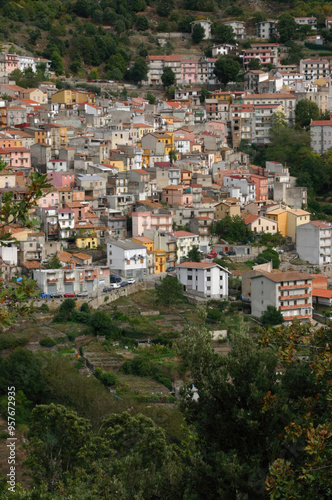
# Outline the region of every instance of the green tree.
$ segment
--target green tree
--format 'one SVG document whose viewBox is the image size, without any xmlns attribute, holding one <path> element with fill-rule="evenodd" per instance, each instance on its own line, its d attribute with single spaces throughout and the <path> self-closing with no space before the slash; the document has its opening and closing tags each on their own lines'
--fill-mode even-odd
<svg viewBox="0 0 332 500">
<path fill-rule="evenodd" d="M 97 310 L 91 315 L 90 324 L 93 329 L 95 334 L 102 335 L 106 335 L 111 336 L 114 331 L 114 326 L 111 318 L 109 314 L 105 311 Z"/>
<path fill-rule="evenodd" d="M 217 59 L 214 69 L 214 73 L 220 82 L 225 86 L 227 85 L 229 81 L 235 81 L 239 73 L 240 69 L 240 64 L 231 57 L 227 56 L 224 56 Z"/>
<path fill-rule="evenodd" d="M 171 276 L 167 275 L 161 282 L 157 287 L 157 293 L 158 301 L 167 306 L 169 306 L 184 300 L 183 289 L 182 285 L 176 277 Z"/>
<path fill-rule="evenodd" d="M 206 99 L 210 98 L 210 92 L 206 90 L 207 89 L 203 86 L 201 89 L 200 98 L 200 102 L 203 103 L 204 103 Z"/>
<path fill-rule="evenodd" d="M 204 39 L 205 35 L 205 31 L 202 25 L 198 23 L 196 25 L 195 23 L 192 33 L 192 39 L 195 44 L 198 44 Z"/>
<path fill-rule="evenodd" d="M 76 307 L 76 302 L 74 299 L 70 298 L 66 298 L 61 304 L 59 308 L 59 313 L 61 318 L 61 316 L 64 318 L 68 320 L 75 309 Z"/>
<path fill-rule="evenodd" d="M 164 17 L 168 17 L 174 7 L 174 1 L 172 0 L 158 0 L 157 7 L 157 12 L 159 16 Z"/>
<path fill-rule="evenodd" d="M 175 81 L 175 74 L 172 69 L 173 68 L 166 66 L 168 67 L 165 67 L 161 76 L 161 80 L 163 84 L 164 87 L 168 88 L 173 85 L 174 85 Z"/>
<path fill-rule="evenodd" d="M 138 15 L 136 21 L 136 29 L 139 31 L 145 31 L 149 29 L 149 22 L 146 16 L 142 15 Z"/>
<path fill-rule="evenodd" d="M 97 68 L 94 68 L 90 71 L 90 75 L 89 76 L 91 80 L 96 80 L 100 77 L 99 76 Z"/>
<path fill-rule="evenodd" d="M 251 59 L 248 65 L 248 69 L 251 70 L 260 70 L 262 66 L 260 60 L 256 58 L 252 59 Z"/>
<path fill-rule="evenodd" d="M 267 248 L 257 256 L 256 261 L 257 264 L 261 264 L 266 263 L 272 261 L 273 268 L 275 269 L 279 269 L 280 265 L 280 260 L 278 252 L 274 250 L 271 248 Z"/>
<path fill-rule="evenodd" d="M 241 216 L 237 215 L 232 217 L 228 216 L 216 222 L 211 231 L 227 241 L 231 243 L 235 243 L 239 242 L 243 243 L 247 243 L 253 239 L 253 235 L 246 224 Z"/>
<path fill-rule="evenodd" d="M 295 111 L 295 115 L 296 123 L 303 127 L 308 127 L 312 120 L 318 120 L 320 115 L 319 109 L 316 103 L 308 99 L 301 99 L 296 105 Z"/>
<path fill-rule="evenodd" d="M 149 104 L 153 105 L 156 104 L 156 99 L 155 95 L 150 92 L 148 92 L 145 97 L 149 102 Z"/>
<path fill-rule="evenodd" d="M 279 17 L 277 25 L 277 29 L 279 36 L 280 42 L 286 42 L 293 39 L 298 37 L 298 32 L 297 30 L 298 26 L 293 17 L 290 13 L 284 13 Z"/>
<path fill-rule="evenodd" d="M 215 22 L 212 26 L 212 32 L 214 39 L 217 43 L 235 43 L 234 36 L 234 32 L 231 26 L 226 25 L 219 22 Z"/>
<path fill-rule="evenodd" d="M 147 80 L 148 68 L 146 61 L 142 58 L 138 58 L 135 62 L 132 68 L 130 73 L 131 75 L 131 79 L 136 83 Z"/>
<path fill-rule="evenodd" d="M 198 246 L 192 246 L 194 247 L 190 249 L 187 256 L 187 260 L 191 262 L 200 262 L 201 260 L 201 253 L 199 250 Z"/>
<path fill-rule="evenodd" d="M 53 404 L 36 406 L 32 413 L 32 419 L 29 432 L 28 457 L 26 461 L 34 480 L 38 485 L 46 481 L 48 488 L 51 493 L 55 488 L 56 482 L 63 479 L 63 475 L 73 470 L 80 463 L 78 452 L 88 440 L 91 429 L 90 423 L 85 419 L 78 417 L 76 413 L 68 409 L 61 405 L 57 405 Z"/>
<path fill-rule="evenodd" d="M 52 66 L 57 76 L 61 75 L 64 73 L 65 69 L 62 57 L 61 56 L 58 51 L 54 50 L 51 56 L 52 64 Z"/>
<path fill-rule="evenodd" d="M 169 160 L 172 165 L 177 159 L 177 155 L 175 150 L 170 150 L 169 153 Z"/>
<path fill-rule="evenodd" d="M 283 317 L 282 313 L 273 306 L 272 305 L 268 305 L 266 310 L 264 312 L 260 319 L 263 325 L 268 326 L 273 326 L 278 325 L 283 323 Z"/>
<path fill-rule="evenodd" d="M 63 266 L 62 265 L 57 255 L 53 255 L 48 261 L 46 265 L 44 266 L 48 269 L 59 269 Z"/>
</svg>

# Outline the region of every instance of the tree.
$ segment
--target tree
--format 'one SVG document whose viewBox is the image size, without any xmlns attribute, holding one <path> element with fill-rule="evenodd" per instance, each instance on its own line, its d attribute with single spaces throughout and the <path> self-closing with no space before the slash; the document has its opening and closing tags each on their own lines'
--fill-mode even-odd
<svg viewBox="0 0 332 500">
<path fill-rule="evenodd" d="M 279 269 L 280 265 L 280 260 L 278 252 L 274 250 L 271 248 L 267 248 L 257 256 L 256 261 L 257 264 L 261 264 L 266 263 L 272 261 L 273 268 L 275 269 Z"/>
<path fill-rule="evenodd" d="M 57 255 L 53 255 L 48 261 L 45 267 L 48 269 L 59 269 L 63 266 L 62 265 Z"/>
<path fill-rule="evenodd" d="M 159 16 L 164 17 L 168 17 L 170 13 L 174 7 L 174 1 L 172 0 L 158 0 L 157 8 L 157 12 Z"/>
<path fill-rule="evenodd" d="M 89 421 L 83 418 L 78 417 L 76 413 L 60 405 L 51 404 L 36 406 L 32 413 L 32 421 L 30 425 L 29 434 L 28 457 L 26 462 L 30 469 L 34 480 L 38 484 L 46 481 L 49 491 L 54 491 L 56 482 L 63 479 L 64 474 L 71 471 L 80 464 L 78 452 L 88 440 L 91 429 Z"/>
<path fill-rule="evenodd" d="M 227 56 L 222 56 L 216 61 L 214 69 L 214 73 L 220 82 L 225 86 L 227 85 L 229 81 L 235 81 L 239 73 L 240 69 L 240 64 L 231 57 Z"/>
<path fill-rule="evenodd" d="M 60 316 L 61 318 L 61 316 L 66 319 L 69 319 L 73 311 L 75 310 L 76 306 L 76 302 L 74 299 L 70 298 L 66 298 L 61 304 L 59 308 L 59 312 Z"/>
<path fill-rule="evenodd" d="M 136 25 L 136 29 L 139 31 L 145 31 L 149 29 L 149 22 L 145 15 L 139 15 L 138 17 L 137 15 Z"/>
<path fill-rule="evenodd" d="M 130 75 L 131 73 L 131 78 L 136 84 L 142 81 L 143 81 L 147 80 L 148 68 L 146 61 L 142 58 L 138 58 L 135 62 L 131 70 Z"/>
<path fill-rule="evenodd" d="M 261 323 L 266 326 L 273 326 L 277 325 L 282 324 L 284 320 L 281 311 L 277 310 L 276 307 L 272 306 L 273 305 L 268 305 L 267 308 L 263 314 L 260 319 Z"/>
<path fill-rule="evenodd" d="M 203 86 L 201 89 L 200 100 L 201 103 L 204 103 L 207 98 L 210 98 L 210 92 L 206 90 L 207 89 Z"/>
<path fill-rule="evenodd" d="M 90 322 L 95 334 L 102 335 L 109 335 L 113 329 L 114 326 L 111 318 L 109 314 L 104 311 L 98 310 L 92 314 Z"/>
<path fill-rule="evenodd" d="M 54 50 L 51 56 L 52 64 L 52 66 L 57 76 L 61 75 L 64 73 L 65 69 L 62 57 L 61 56 L 58 51 Z"/>
<path fill-rule="evenodd" d="M 157 287 L 157 293 L 158 301 L 167 306 L 180 302 L 184 300 L 183 289 L 182 285 L 176 277 L 171 276 L 167 275 L 161 282 Z"/>
<path fill-rule="evenodd" d="M 187 260 L 191 262 L 200 262 L 201 260 L 201 253 L 199 250 L 198 246 L 194 246 L 193 248 L 189 250 L 187 257 Z"/>
<path fill-rule="evenodd" d="M 218 43 L 235 43 L 234 36 L 234 32 L 231 26 L 226 25 L 218 22 L 214 22 L 212 26 L 212 33 L 214 37 L 214 40 Z"/>
<path fill-rule="evenodd" d="M 298 37 L 298 32 L 297 30 L 298 26 L 293 17 L 290 13 L 283 13 L 279 18 L 277 25 L 277 29 L 279 36 L 280 42 L 286 42 L 293 39 Z"/>
<path fill-rule="evenodd" d="M 255 58 L 253 59 L 251 59 L 248 65 L 248 69 L 251 70 L 260 70 L 261 68 L 261 63 L 259 59 Z"/>
<path fill-rule="evenodd" d="M 223 239 L 227 240 L 231 243 L 236 243 L 238 242 L 247 243 L 253 239 L 253 235 L 246 224 L 241 216 L 237 215 L 232 217 L 228 216 L 222 219 L 217 221 L 215 225 L 212 227 L 211 232 L 219 235 Z"/>
<path fill-rule="evenodd" d="M 177 159 L 177 155 L 175 150 L 170 150 L 169 153 L 169 160 L 172 165 Z"/>
<path fill-rule="evenodd" d="M 90 76 L 89 74 L 91 80 L 96 80 L 100 77 L 99 76 L 97 68 L 93 68 L 90 72 Z"/>
<path fill-rule="evenodd" d="M 296 123 L 303 127 L 308 127 L 312 120 L 318 120 L 320 115 L 319 109 L 316 103 L 308 99 L 301 99 L 296 105 L 295 111 L 295 115 Z"/>
<path fill-rule="evenodd" d="M 161 80 L 163 84 L 164 87 L 168 88 L 173 85 L 174 85 L 175 81 L 175 74 L 172 69 L 173 68 L 166 66 L 168 67 L 165 67 L 161 76 Z"/>
<path fill-rule="evenodd" d="M 149 102 L 149 104 L 153 105 L 156 104 L 156 97 L 150 92 L 148 92 L 145 97 Z"/>
<path fill-rule="evenodd" d="M 198 44 L 204 39 L 205 35 L 205 31 L 202 25 L 198 23 L 196 25 L 195 23 L 192 33 L 192 38 L 194 43 L 197 44 Z"/>
</svg>

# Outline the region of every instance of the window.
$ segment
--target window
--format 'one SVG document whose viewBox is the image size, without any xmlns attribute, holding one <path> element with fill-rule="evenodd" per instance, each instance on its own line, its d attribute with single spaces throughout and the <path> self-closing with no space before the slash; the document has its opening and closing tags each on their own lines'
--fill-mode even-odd
<svg viewBox="0 0 332 500">
<path fill-rule="evenodd" d="M 188 280 L 192 280 L 192 276 L 188 276 Z"/>
<path fill-rule="evenodd" d="M 207 281 L 211 281 L 211 277 L 207 277 Z"/>
</svg>

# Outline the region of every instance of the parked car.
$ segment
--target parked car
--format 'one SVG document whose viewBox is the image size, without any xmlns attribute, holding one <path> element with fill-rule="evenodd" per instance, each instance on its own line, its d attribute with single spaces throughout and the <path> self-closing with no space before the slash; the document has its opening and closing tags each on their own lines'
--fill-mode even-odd
<svg viewBox="0 0 332 500">
<path fill-rule="evenodd" d="M 234 255 L 236 255 L 236 252 L 233 250 L 228 251 L 227 253 L 229 256 Z"/>
<path fill-rule="evenodd" d="M 76 297 L 76 294 L 74 293 L 66 293 L 62 296 L 65 298 L 72 298 Z"/>
<path fill-rule="evenodd" d="M 62 298 L 62 294 L 60 293 L 53 293 L 52 295 L 51 293 L 51 298 Z"/>
<path fill-rule="evenodd" d="M 110 283 L 119 283 L 123 280 L 122 279 L 120 276 L 116 275 L 112 275 L 110 278 Z"/>
<path fill-rule="evenodd" d="M 217 257 L 217 253 L 216 252 L 212 252 L 208 254 L 207 257 L 208 258 L 213 258 Z"/>
<path fill-rule="evenodd" d="M 110 290 L 119 288 L 122 286 L 118 283 L 111 283 L 109 288 Z"/>
<path fill-rule="evenodd" d="M 224 256 L 228 255 L 227 254 L 227 253 L 223 251 L 219 251 L 219 255 Z"/>
<path fill-rule="evenodd" d="M 129 285 L 129 282 L 127 281 L 123 281 L 120 283 L 120 287 L 123 287 Z"/>
<path fill-rule="evenodd" d="M 176 270 L 176 268 L 172 266 L 170 267 L 169 267 L 165 270 L 168 272 L 172 272 Z"/>
<path fill-rule="evenodd" d="M 77 297 L 88 297 L 88 292 L 81 292 L 77 294 Z"/>
<path fill-rule="evenodd" d="M 106 293 L 112 290 L 110 287 L 104 287 L 103 290 L 104 293 Z"/>
<path fill-rule="evenodd" d="M 133 278 L 128 278 L 127 283 L 129 284 L 133 284 L 137 281 Z"/>
</svg>

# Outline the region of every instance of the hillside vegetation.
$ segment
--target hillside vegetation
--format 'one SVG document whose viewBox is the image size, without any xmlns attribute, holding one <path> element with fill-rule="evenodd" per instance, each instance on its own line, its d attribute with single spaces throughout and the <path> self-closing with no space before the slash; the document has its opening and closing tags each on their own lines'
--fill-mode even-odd
<svg viewBox="0 0 332 500">
<path fill-rule="evenodd" d="M 332 15 L 332 2 L 316 1 L 281 1 L 277 2 L 217 0 L 103 0 L 23 0 L 19 1 L 3 0 L 0 3 L 0 40 L 4 44 L 14 44 L 23 50 L 52 60 L 52 66 L 58 75 L 68 73 L 84 77 L 88 75 L 92 68 L 98 68 L 93 73 L 112 79 L 135 78 L 128 72 L 129 62 L 134 61 L 138 62 L 148 54 L 170 54 L 178 51 L 204 55 L 208 55 L 213 41 L 203 41 L 197 48 L 193 43 L 190 33 L 190 23 L 196 19 L 207 17 L 214 21 L 212 29 L 215 41 L 231 41 L 231 33 L 219 28 L 225 19 L 237 19 L 246 21 L 248 35 L 255 36 L 255 22 L 265 19 L 269 16 L 278 17 L 286 11 L 296 15 L 313 15 L 317 17 L 319 25 L 323 25 L 326 15 Z M 184 34 L 161 47 L 158 42 L 158 33 L 179 32 Z"/>
</svg>

